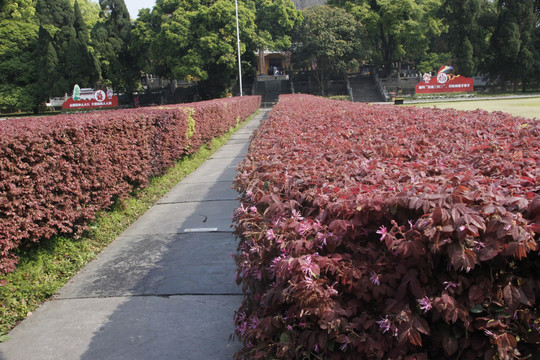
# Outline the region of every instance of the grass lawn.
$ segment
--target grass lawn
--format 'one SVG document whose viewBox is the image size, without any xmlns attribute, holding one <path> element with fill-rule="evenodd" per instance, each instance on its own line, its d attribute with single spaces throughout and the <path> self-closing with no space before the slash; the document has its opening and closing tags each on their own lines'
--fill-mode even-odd
<svg viewBox="0 0 540 360">
<path fill-rule="evenodd" d="M 519 116 L 527 118 L 535 118 L 540 119 L 540 97 L 536 97 L 532 98 L 506 99 L 499 99 L 495 98 L 491 100 L 474 100 L 454 101 L 421 103 L 411 104 L 413 106 L 448 108 L 453 108 L 459 110 L 472 110 L 481 109 L 489 111 L 501 111 L 509 113 L 515 116 Z"/>
</svg>

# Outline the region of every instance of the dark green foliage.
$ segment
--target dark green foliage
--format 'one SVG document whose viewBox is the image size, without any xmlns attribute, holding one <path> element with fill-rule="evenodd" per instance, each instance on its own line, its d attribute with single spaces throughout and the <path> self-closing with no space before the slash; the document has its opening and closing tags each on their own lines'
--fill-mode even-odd
<svg viewBox="0 0 540 360">
<path fill-rule="evenodd" d="M 91 34 L 93 48 L 95 49 L 99 58 L 103 79 L 103 85 L 111 86 L 116 91 L 126 91 L 131 92 L 135 86 L 135 82 L 138 78 L 138 73 L 135 64 L 135 59 L 133 59 L 128 50 L 130 39 L 132 26 L 128 10 L 125 4 L 124 0 L 100 0 L 101 11 L 99 20 L 94 27 Z"/>
<path fill-rule="evenodd" d="M 291 45 L 291 36 L 293 29 L 301 24 L 303 17 L 301 12 L 295 9 L 294 4 L 289 0 L 254 0 L 257 29 L 257 42 L 260 47 L 273 50 L 288 50 Z"/>
<path fill-rule="evenodd" d="M 198 82 L 200 95 L 204 99 L 222 96 L 229 92 L 235 81 L 238 67 L 235 14 L 235 4 L 227 0 L 220 0 L 204 3 L 192 2 L 163 1 L 159 0 L 152 12 L 143 11 L 136 23 L 130 48 L 139 59 L 139 63 L 146 72 L 174 79 L 194 80 Z M 249 54 L 249 59 L 254 60 L 252 55 L 256 48 L 256 31 L 254 10 L 239 1 L 239 19 L 241 50 L 242 56 Z"/>
<path fill-rule="evenodd" d="M 462 0 L 454 1 L 446 0 L 443 6 L 443 13 L 448 25 L 448 32 L 445 37 L 449 45 L 449 49 L 453 56 L 453 63 L 457 73 L 467 76 L 472 76 L 476 74 L 478 63 L 481 57 L 476 56 L 486 50 L 486 45 L 482 30 L 477 24 L 481 15 L 483 0 Z"/>
<path fill-rule="evenodd" d="M 339 74 L 356 64 L 357 59 L 362 57 L 362 40 L 364 36 L 362 25 L 354 17 L 341 8 L 326 6 L 317 6 L 304 10 L 304 20 L 294 37 L 294 56 L 296 64 L 300 64 L 311 67 L 323 95 L 325 94 L 329 78 L 333 74 Z"/>
<path fill-rule="evenodd" d="M 99 72 L 94 55 L 88 47 L 88 37 L 87 26 L 82 15 L 77 0 L 73 8 L 68 0 L 38 0 L 36 4 L 36 13 L 39 24 L 38 40 L 34 55 L 34 78 L 37 82 L 33 85 L 34 101 L 35 107 L 53 96 L 62 96 L 70 92 L 74 85 L 78 84 L 83 87 L 93 87 L 99 76 Z"/>
<path fill-rule="evenodd" d="M 533 36 L 535 29 L 538 30 L 538 10 L 535 14 L 535 4 L 533 0 L 498 1 L 498 18 L 496 27 L 491 40 L 491 59 L 490 68 L 492 76 L 499 76 L 500 80 L 512 82 L 516 92 L 520 81 L 525 86 L 529 78 L 534 73 L 534 60 L 538 55 L 540 48 L 535 48 L 533 41 Z"/>
<path fill-rule="evenodd" d="M 66 71 L 70 76 L 73 83 L 82 86 L 93 86 L 99 78 L 100 74 L 99 64 L 96 58 L 88 46 L 89 39 L 88 30 L 77 1 L 75 1 L 74 10 L 75 17 L 74 26 L 76 34 L 75 40 L 71 42 L 67 49 L 66 64 Z"/>
<path fill-rule="evenodd" d="M 36 25 L 28 21 L 8 17 L 0 19 L 0 111 L 5 112 L 12 112 L 20 109 L 27 110 L 31 109 L 32 100 L 30 90 L 30 86 L 33 81 L 31 74 L 33 70 L 32 52 L 36 44 L 38 28 Z"/>
</svg>

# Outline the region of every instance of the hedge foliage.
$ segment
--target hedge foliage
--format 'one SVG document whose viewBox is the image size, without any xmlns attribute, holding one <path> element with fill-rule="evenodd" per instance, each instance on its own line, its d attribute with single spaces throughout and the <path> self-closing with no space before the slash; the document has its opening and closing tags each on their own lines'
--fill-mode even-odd
<svg viewBox="0 0 540 360">
<path fill-rule="evenodd" d="M 15 269 L 17 258 L 13 251 L 24 243 L 37 242 L 57 234 L 81 234 L 97 212 L 107 208 L 117 200 L 146 185 L 151 177 L 161 174 L 177 160 L 197 150 L 201 145 L 222 134 L 258 109 L 260 102 L 260 97 L 242 97 L 216 100 L 183 105 L 96 112 L 84 114 L 60 115 L 54 117 L 17 119 L 0 122 L 0 272 L 10 272 Z"/>
<path fill-rule="evenodd" d="M 282 96 L 254 138 L 246 159 L 241 163 L 235 185 L 242 195 L 242 206 L 236 211 L 236 234 L 241 238 L 236 258 L 238 280 L 247 296 L 235 317 L 236 335 L 246 346 L 236 355 L 236 359 L 499 359 L 528 358 L 540 344 L 540 260 L 540 120 L 518 118 L 499 112 L 445 110 L 369 105 L 321 99 L 306 95 Z"/>
</svg>

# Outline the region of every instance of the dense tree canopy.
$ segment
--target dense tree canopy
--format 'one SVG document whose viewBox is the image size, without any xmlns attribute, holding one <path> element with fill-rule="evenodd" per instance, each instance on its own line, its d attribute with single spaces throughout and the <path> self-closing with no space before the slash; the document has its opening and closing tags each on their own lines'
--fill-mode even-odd
<svg viewBox="0 0 540 360">
<path fill-rule="evenodd" d="M 171 79 L 193 80 L 197 82 L 200 95 L 204 98 L 220 96 L 230 91 L 237 78 L 236 28 L 234 2 L 230 0 L 157 0 L 153 9 L 143 9 L 136 20 L 132 21 L 123 0 L 0 0 L 0 111 L 35 108 L 51 97 L 70 93 L 75 83 L 85 87 L 111 87 L 116 91 L 130 93 L 138 87 L 141 75 L 152 74 Z M 458 73 L 469 76 L 484 73 L 496 84 L 514 84 L 514 89 L 538 89 L 540 85 L 540 0 L 329 0 L 330 4 L 345 11 L 327 7 L 296 10 L 291 0 L 242 0 L 238 2 L 243 74 L 255 74 L 257 50 L 293 51 L 296 67 L 312 67 L 324 88 L 325 77 L 332 72 L 340 72 L 354 64 L 373 64 L 385 75 L 394 75 L 400 63 L 406 64 L 422 72 L 434 72 L 443 64 L 453 65 Z"/>
<path fill-rule="evenodd" d="M 491 40 L 491 49 L 490 69 L 492 74 L 496 74 L 500 77 L 502 81 L 512 81 L 517 91 L 517 87 L 520 81 L 525 85 L 530 77 L 533 76 L 535 61 L 535 52 L 538 53 L 539 48 L 534 49 L 534 31 L 540 24 L 539 20 L 538 7 L 535 15 L 535 2 L 532 0 L 509 0 L 504 1 L 500 0 L 497 5 L 498 9 L 498 13 L 497 24 Z"/>
<path fill-rule="evenodd" d="M 352 14 L 363 24 L 368 35 L 370 52 L 368 54 L 370 60 L 373 64 L 383 66 L 385 73 L 389 73 L 393 63 L 406 61 L 414 62 L 423 58 L 426 54 L 430 41 L 430 37 L 437 36 L 443 31 L 442 19 L 437 18 L 437 12 L 440 7 L 440 0 L 428 0 L 424 1 L 412 0 L 361 0 L 357 1 L 347 0 L 333 0 L 329 2 L 342 7 Z"/>
<path fill-rule="evenodd" d="M 256 42 L 259 47 L 274 50 L 288 50 L 291 45 L 291 34 L 294 28 L 298 26 L 302 23 L 302 12 L 296 10 L 293 4 L 290 0 L 254 0 L 253 4 L 248 3 L 255 10 L 257 29 L 257 37 Z"/>
<path fill-rule="evenodd" d="M 25 7 L 23 1 L 15 6 L 8 6 L 4 5 L 0 13 L 0 111 L 9 112 L 19 109 L 27 110 L 32 108 L 33 101 L 31 92 L 32 74 L 34 72 L 33 53 L 37 41 L 38 27 L 34 20 L 35 8 L 29 4 Z M 15 5 L 12 2 L 8 5 Z"/>
<path fill-rule="evenodd" d="M 101 86 L 109 86 L 118 91 L 125 91 L 129 92 L 133 90 L 138 76 L 135 61 L 128 50 L 131 36 L 131 32 L 132 26 L 129 13 L 125 4 L 124 0 L 100 0 L 101 11 L 99 19 L 91 31 L 92 45 L 98 56 L 101 67 L 102 77 Z"/>
<path fill-rule="evenodd" d="M 135 25 L 131 48 L 138 58 L 140 66 L 147 72 L 169 78 L 199 81 L 201 95 L 205 98 L 220 96 L 230 89 L 237 67 L 235 5 L 229 0 L 218 0 L 209 2 L 168 0 L 158 0 L 152 12 L 142 11 Z M 256 35 L 255 16 L 254 11 L 239 1 L 239 21 L 241 45 L 241 53 L 254 52 Z"/>
<path fill-rule="evenodd" d="M 341 8 L 326 6 L 315 6 L 304 11 L 304 22 L 295 35 L 294 55 L 297 63 L 307 62 L 312 68 L 324 96 L 330 74 L 343 72 L 357 64 L 357 59 L 362 58 L 362 42 L 364 38 L 361 24 L 351 15 Z"/>
</svg>

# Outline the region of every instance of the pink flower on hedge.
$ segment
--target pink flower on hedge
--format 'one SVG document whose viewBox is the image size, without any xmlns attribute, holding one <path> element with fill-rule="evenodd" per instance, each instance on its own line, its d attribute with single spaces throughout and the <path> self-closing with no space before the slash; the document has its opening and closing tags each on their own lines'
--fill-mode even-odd
<svg viewBox="0 0 540 360">
<path fill-rule="evenodd" d="M 382 242 L 385 238 L 387 234 L 387 228 L 385 226 L 381 226 L 377 232 L 376 233 L 381 235 L 380 241 L 381 240 Z"/>
<path fill-rule="evenodd" d="M 297 232 L 302 236 L 307 232 L 308 228 L 305 222 L 302 222 L 298 224 L 297 228 Z"/>
<path fill-rule="evenodd" d="M 305 220 L 303 219 L 305 218 L 301 216 L 300 212 L 295 209 L 293 209 L 292 212 L 292 218 L 297 221 Z"/>
<path fill-rule="evenodd" d="M 373 284 L 379 286 L 380 284 L 380 276 L 376 273 L 372 271 L 370 275 L 370 279 Z"/>
<path fill-rule="evenodd" d="M 446 281 L 442 283 L 444 284 L 442 285 L 445 285 L 445 290 L 448 290 L 450 287 L 455 288 L 457 287 L 457 284 L 453 282 Z"/>
<path fill-rule="evenodd" d="M 255 329 L 259 326 L 259 322 L 260 322 L 258 318 L 254 317 L 252 318 L 251 318 L 249 322 L 249 326 L 247 326 L 251 329 Z"/>
<path fill-rule="evenodd" d="M 274 232 L 273 229 L 268 229 L 266 233 L 266 237 L 270 240 L 274 240 L 276 237 Z"/>
<path fill-rule="evenodd" d="M 340 350 L 344 352 L 345 351 L 346 351 L 348 346 L 350 342 L 349 338 L 346 336 L 344 340 L 345 340 L 341 347 L 340 346 Z"/>
<path fill-rule="evenodd" d="M 418 303 L 420 308 L 424 313 L 424 314 L 428 312 L 428 311 L 432 309 L 432 303 L 430 299 L 426 296 L 424 298 L 420 299 L 417 300 Z"/>
<path fill-rule="evenodd" d="M 307 255 L 304 259 L 303 263 L 300 268 L 304 275 L 309 278 L 314 276 L 315 273 L 314 273 L 313 269 L 316 269 L 317 265 L 314 263 L 312 261 L 311 255 Z"/>
<path fill-rule="evenodd" d="M 326 246 L 327 244 L 327 237 L 328 236 L 324 233 L 317 233 L 317 235 L 316 235 L 318 242 L 319 240 L 322 246 Z M 331 234 L 328 235 L 329 236 L 331 236 Z"/>
<path fill-rule="evenodd" d="M 380 327 L 383 331 L 383 334 L 391 330 L 391 323 L 390 318 L 389 320 L 387 315 L 385 318 L 381 320 L 376 322 Z"/>
</svg>

